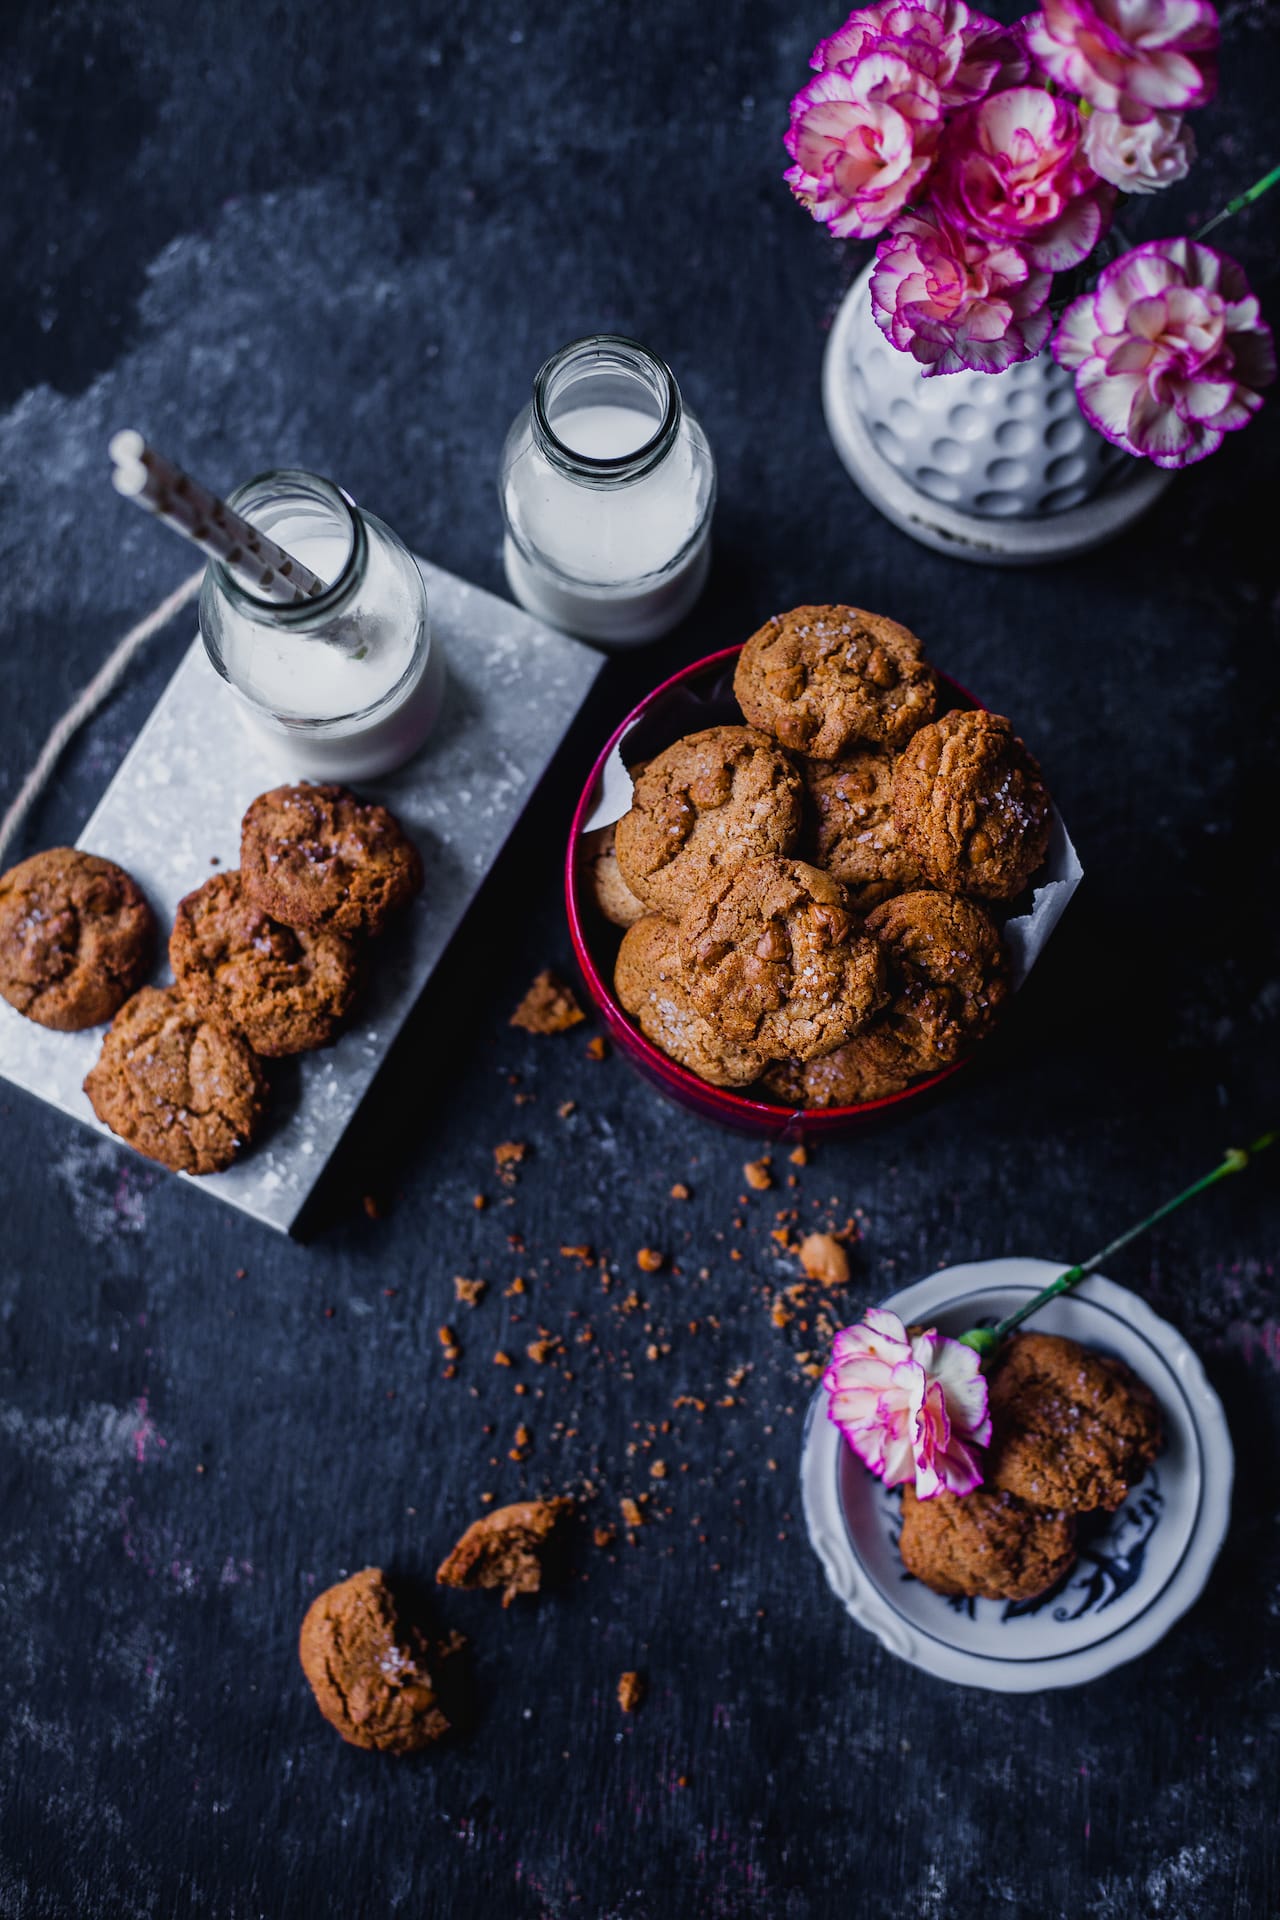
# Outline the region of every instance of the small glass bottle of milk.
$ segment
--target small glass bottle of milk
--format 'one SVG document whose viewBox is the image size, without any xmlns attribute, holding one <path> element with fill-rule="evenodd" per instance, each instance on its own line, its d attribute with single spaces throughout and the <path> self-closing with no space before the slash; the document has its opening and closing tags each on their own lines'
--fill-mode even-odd
<svg viewBox="0 0 1280 1920">
<path fill-rule="evenodd" d="M 622 336 L 598 335 L 575 341 L 548 360 L 537 374 L 531 403 L 516 419 L 505 443 L 500 484 L 505 527 L 504 560 L 510 589 L 521 604 L 550 623 L 610 647 L 637 644 L 667 632 L 690 611 L 706 581 L 717 472 L 706 436 L 686 406 L 670 369 L 641 345 Z"/>
<path fill-rule="evenodd" d="M 300 470 L 284 470 L 257 477 L 231 495 L 229 504 L 328 583 L 322 595 L 290 605 L 257 598 L 216 560 L 207 569 L 198 607 L 201 633 L 212 665 L 236 692 L 244 722 L 281 770 L 316 779 L 352 781 L 376 777 L 405 762 L 423 742 L 439 714 L 445 666 L 430 632 L 424 580 L 412 556 L 392 530 L 327 480 Z"/>
</svg>

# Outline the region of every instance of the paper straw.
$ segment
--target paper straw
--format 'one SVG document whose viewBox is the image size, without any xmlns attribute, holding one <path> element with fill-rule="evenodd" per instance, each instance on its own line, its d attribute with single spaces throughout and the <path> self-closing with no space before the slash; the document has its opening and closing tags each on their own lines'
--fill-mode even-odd
<svg viewBox="0 0 1280 1920">
<path fill-rule="evenodd" d="M 327 583 L 226 504 L 146 443 L 142 435 L 131 429 L 115 433 L 108 448 L 114 465 L 113 483 L 117 491 L 174 529 L 222 564 L 255 596 L 284 604 L 303 602 L 325 592 Z"/>
</svg>

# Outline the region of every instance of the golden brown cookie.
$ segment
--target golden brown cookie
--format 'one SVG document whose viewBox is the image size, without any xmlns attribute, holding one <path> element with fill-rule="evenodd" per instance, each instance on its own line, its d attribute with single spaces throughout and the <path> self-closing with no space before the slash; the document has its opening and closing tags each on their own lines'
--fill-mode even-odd
<svg viewBox="0 0 1280 1920">
<path fill-rule="evenodd" d="M 275 920 L 245 894 L 238 870 L 229 870 L 212 877 L 180 902 L 169 944 L 170 961 L 177 985 L 190 1005 L 216 1025 L 240 1033 L 258 1054 L 269 1057 L 294 1054 L 324 1046 L 332 1040 L 351 1006 L 358 983 L 358 954 L 354 943 L 334 932 L 290 928 Z"/>
<path fill-rule="evenodd" d="M 266 1083 L 256 1055 L 242 1038 L 210 1024 L 183 999 L 177 988 L 143 988 L 120 1010 L 105 1037 L 101 1054 L 83 1085 L 95 1113 L 111 1130 L 141 1153 L 174 1170 L 205 1174 L 227 1167 L 254 1134 L 266 1107 Z"/>
<path fill-rule="evenodd" d="M 982 1486 L 962 1497 L 945 1492 L 922 1502 L 909 1485 L 903 1491 L 900 1553 L 906 1569 L 933 1591 L 945 1595 L 1020 1601 L 1033 1599 L 1052 1588 L 1070 1568 L 1075 1558 L 1075 1525 L 1069 1513 L 1036 1509 L 1009 1493 Z"/>
<path fill-rule="evenodd" d="M 326 930 L 350 936 L 379 934 L 388 919 L 423 887 L 423 869 L 419 853 L 387 808 L 361 800 L 340 785 L 299 785 L 281 786 L 253 800 L 242 822 L 241 871 L 245 892 L 271 916 L 289 926 Z"/>
<path fill-rule="evenodd" d="M 851 1106 L 884 1098 L 903 1089 L 922 1074 L 917 1060 L 905 1051 L 878 1019 L 862 1034 L 828 1054 L 807 1062 L 784 1061 L 771 1064 L 761 1081 L 771 1098 L 793 1110 Z"/>
<path fill-rule="evenodd" d="M 993 1432 L 987 1477 L 990 1483 L 1037 1504 L 1077 1512 L 1117 1509 L 1153 1462 L 1161 1444 L 1161 1418 L 1155 1395 L 1124 1363 L 1059 1336 L 1029 1332 L 1008 1338 L 988 1374 Z"/>
<path fill-rule="evenodd" d="M 645 915 L 647 908 L 631 891 L 622 877 L 617 858 L 616 822 L 582 835 L 581 861 L 588 890 L 605 918 L 616 925 L 626 929 Z"/>
<path fill-rule="evenodd" d="M 1020 893 L 1044 861 L 1050 837 L 1050 801 L 1037 764 L 1004 717 L 981 711 L 952 711 L 918 732 L 898 760 L 894 776 L 894 817 L 903 842 L 929 882 L 941 888 L 994 900 L 1010 900 Z"/>
<path fill-rule="evenodd" d="M 419 1630 L 401 1622 L 391 1593 L 380 1569 L 368 1568 L 319 1594 L 306 1612 L 299 1636 L 299 1658 L 322 1714 L 347 1742 L 363 1749 L 405 1754 L 435 1743 L 451 1730 L 452 1720 L 441 1699 L 441 1669 L 466 1643 L 456 1634 L 433 1646 Z"/>
<path fill-rule="evenodd" d="M 922 1073 L 935 1071 L 958 1058 L 990 1032 L 1010 991 L 1008 962 L 1000 932 L 989 913 L 976 902 L 954 895 L 919 889 L 884 902 L 867 916 L 866 930 L 881 946 L 888 964 L 891 998 L 881 1025 Z"/>
<path fill-rule="evenodd" d="M 83 1029 L 109 1020 L 145 977 L 154 949 L 154 919 L 145 898 L 129 874 L 109 860 L 70 848 L 56 848 L 35 854 L 0 876 L 0 993 L 17 1010 L 39 1024 L 63 1032 Z"/>
<path fill-rule="evenodd" d="M 854 749 L 837 761 L 806 760 L 802 767 L 810 799 L 810 842 L 813 862 L 846 885 L 852 903 L 863 911 L 896 893 L 921 885 L 920 869 L 902 844 L 893 817 L 893 753 L 871 747 Z"/>
<path fill-rule="evenodd" d="M 877 943 L 865 938 L 838 882 L 798 860 L 772 857 L 752 860 L 708 889 L 681 919 L 679 950 L 692 1004 L 726 1039 L 774 1058 L 809 1059 L 841 1045 L 868 1022 L 885 999 L 883 963 Z"/>
<path fill-rule="evenodd" d="M 767 735 L 751 728 L 726 724 L 683 737 L 650 761 L 635 782 L 632 807 L 617 824 L 616 851 L 621 878 L 649 910 L 677 918 L 705 888 L 756 856 L 788 853 L 798 840 L 803 818 L 803 783 L 794 765 Z"/>
<path fill-rule="evenodd" d="M 678 928 L 658 915 L 651 915 L 636 923 L 624 936 L 616 962 L 614 984 L 619 1003 L 637 1021 L 646 1037 L 669 1057 L 715 1086 L 746 1086 L 759 1075 L 766 1059 L 762 1052 L 730 1042 L 692 1006 L 678 951 Z"/>
<path fill-rule="evenodd" d="M 937 680 L 922 656 L 921 643 L 908 629 L 887 617 L 847 606 L 804 606 L 770 620 L 746 643 L 735 670 L 734 690 L 748 722 L 773 734 L 787 747 L 821 760 L 836 760 L 861 741 L 898 749 L 934 714 Z"/>
<path fill-rule="evenodd" d="M 438 1582 L 453 1587 L 502 1588 L 504 1609 L 519 1595 L 538 1592 L 543 1575 L 542 1554 L 561 1517 L 572 1508 L 572 1500 L 562 1499 L 518 1502 L 485 1514 L 470 1525 L 437 1571 Z"/>
</svg>

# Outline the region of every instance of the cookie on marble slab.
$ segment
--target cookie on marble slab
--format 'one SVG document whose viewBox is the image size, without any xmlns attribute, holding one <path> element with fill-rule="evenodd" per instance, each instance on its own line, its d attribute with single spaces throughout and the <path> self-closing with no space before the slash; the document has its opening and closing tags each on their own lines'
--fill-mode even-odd
<svg viewBox="0 0 1280 1920">
<path fill-rule="evenodd" d="M 58 1031 L 78 1031 L 109 1020 L 143 981 L 154 955 L 155 919 L 141 890 L 131 876 L 112 861 L 72 848 L 54 848 L 35 854 L 0 876 L 0 993 L 17 1010 L 36 1023 Z"/>
<path fill-rule="evenodd" d="M 240 1033 L 260 1056 L 273 1057 L 295 1054 L 325 1046 L 335 1037 L 355 998 L 359 977 L 358 950 L 352 940 L 331 931 L 289 927 L 274 919 L 245 892 L 240 873 L 233 869 L 215 875 L 180 902 L 169 944 L 170 961 L 176 981 L 189 1003 L 215 1024 Z"/>
<path fill-rule="evenodd" d="M 228 1167 L 253 1137 L 266 1109 L 267 1083 L 256 1054 L 240 1036 L 209 1023 L 175 988 L 143 987 L 120 1009 L 104 1039 L 101 1054 L 83 1084 L 96 1115 L 126 1144 L 172 1170 L 205 1175 Z"/>
<path fill-rule="evenodd" d="M 342 786 L 329 784 L 280 786 L 254 799 L 242 822 L 240 870 L 246 892 L 272 917 L 288 926 L 326 930 L 348 936 L 374 936 L 423 887 L 422 857 L 390 811 L 379 804 L 364 801 Z"/>
</svg>

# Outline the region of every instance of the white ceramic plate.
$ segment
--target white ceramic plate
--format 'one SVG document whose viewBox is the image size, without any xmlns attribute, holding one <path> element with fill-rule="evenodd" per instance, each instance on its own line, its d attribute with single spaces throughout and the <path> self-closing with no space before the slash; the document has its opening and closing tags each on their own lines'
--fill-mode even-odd
<svg viewBox="0 0 1280 1920">
<path fill-rule="evenodd" d="M 1035 1316 L 1035 1329 L 1067 1336 L 1125 1360 L 1159 1397 L 1166 1442 L 1154 1466 L 1118 1512 L 1083 1529 L 1078 1562 L 1060 1585 L 1034 1603 L 946 1599 L 907 1575 L 897 1552 L 900 1499 L 864 1468 L 826 1416 L 825 1395 L 819 1388 L 806 1421 L 801 1477 L 806 1523 L 831 1587 L 853 1617 L 896 1655 L 945 1680 L 1009 1693 L 1083 1684 L 1150 1649 L 1199 1596 L 1226 1533 L 1234 1459 L 1222 1406 L 1194 1352 L 1177 1331 L 1128 1290 L 1097 1276 Z M 882 1303 L 905 1319 L 957 1336 L 972 1326 L 997 1321 L 1054 1278 L 1068 1264 L 1018 1257 L 952 1267 L 906 1288 Z"/>
</svg>

